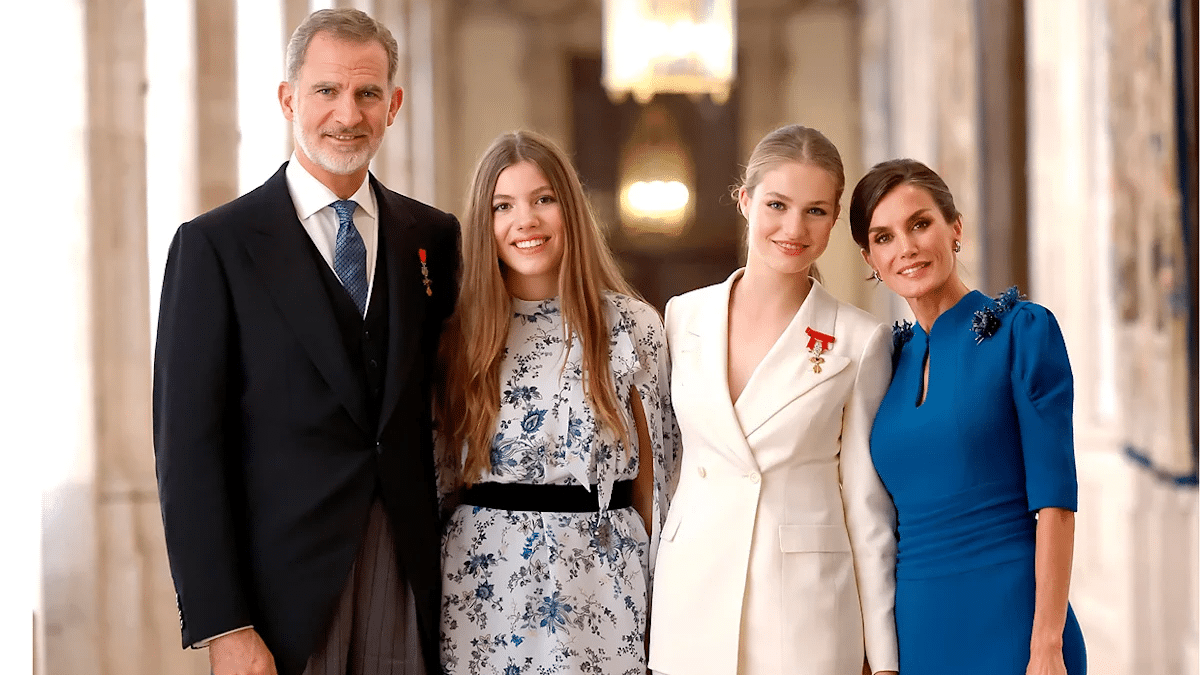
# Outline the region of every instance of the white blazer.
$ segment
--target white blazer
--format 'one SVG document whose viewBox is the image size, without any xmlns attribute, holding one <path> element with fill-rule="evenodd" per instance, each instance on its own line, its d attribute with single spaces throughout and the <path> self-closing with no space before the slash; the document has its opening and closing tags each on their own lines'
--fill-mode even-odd
<svg viewBox="0 0 1200 675">
<path fill-rule="evenodd" d="M 729 291 L 740 270 L 723 283 L 675 297 L 667 304 L 666 327 L 672 362 L 672 396 L 684 444 L 680 477 L 663 530 L 654 578 L 649 667 L 666 675 L 860 675 L 865 651 L 873 670 L 899 670 L 894 616 L 895 510 L 868 454 L 872 422 L 891 378 L 890 331 L 868 313 L 835 299 L 817 282 L 783 334 L 754 371 L 735 405 L 731 403 L 727 379 Z M 819 373 L 813 371 L 806 327 L 835 337 Z"/>
</svg>

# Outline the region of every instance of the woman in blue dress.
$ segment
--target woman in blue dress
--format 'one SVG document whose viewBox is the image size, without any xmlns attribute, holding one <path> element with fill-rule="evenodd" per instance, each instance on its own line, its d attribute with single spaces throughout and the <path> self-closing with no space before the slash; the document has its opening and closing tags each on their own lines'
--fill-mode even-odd
<svg viewBox="0 0 1200 675">
<path fill-rule="evenodd" d="M 850 208 L 851 230 L 876 278 L 905 299 L 917 320 L 894 329 L 894 377 L 876 417 L 871 438 L 871 457 L 897 509 L 896 617 L 901 674 L 906 675 L 1044 675 L 1081 675 L 1087 671 L 1083 636 L 1068 602 L 1077 496 L 1072 429 L 1073 382 L 1064 342 L 1054 316 L 1044 307 L 1020 300 L 1015 288 L 994 299 L 967 288 L 959 276 L 956 254 L 961 248 L 962 220 L 944 180 L 923 164 L 903 158 L 876 165 L 855 187 Z"/>
</svg>

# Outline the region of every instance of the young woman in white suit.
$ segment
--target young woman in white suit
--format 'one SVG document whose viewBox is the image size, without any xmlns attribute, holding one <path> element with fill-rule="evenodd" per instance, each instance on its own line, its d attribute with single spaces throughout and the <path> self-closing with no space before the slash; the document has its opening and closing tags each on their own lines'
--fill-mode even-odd
<svg viewBox="0 0 1200 675">
<path fill-rule="evenodd" d="M 662 675 L 853 675 L 896 671 L 898 663 L 894 616 L 895 510 L 870 460 L 868 441 L 875 413 L 890 381 L 891 332 L 871 315 L 831 296 L 819 283 L 814 263 L 825 249 L 839 214 L 845 175 L 837 149 L 819 131 L 794 125 L 772 131 L 755 147 L 736 197 L 748 224 L 748 262 L 724 282 L 673 298 L 666 307 L 666 329 L 672 361 L 672 393 L 684 447 L 678 485 L 664 526 L 658 554 L 652 606 L 650 668 Z"/>
</svg>

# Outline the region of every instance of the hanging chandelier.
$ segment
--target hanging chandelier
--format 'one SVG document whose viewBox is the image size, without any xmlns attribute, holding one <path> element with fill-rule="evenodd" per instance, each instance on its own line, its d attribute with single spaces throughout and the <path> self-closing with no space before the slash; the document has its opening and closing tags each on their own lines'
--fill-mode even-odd
<svg viewBox="0 0 1200 675">
<path fill-rule="evenodd" d="M 603 84 L 612 99 L 618 102 L 630 94 L 640 103 L 645 104 L 657 93 L 708 94 L 715 103 L 722 104 L 728 99 L 735 69 L 735 43 L 734 0 L 604 0 L 604 27 Z"/>
</svg>

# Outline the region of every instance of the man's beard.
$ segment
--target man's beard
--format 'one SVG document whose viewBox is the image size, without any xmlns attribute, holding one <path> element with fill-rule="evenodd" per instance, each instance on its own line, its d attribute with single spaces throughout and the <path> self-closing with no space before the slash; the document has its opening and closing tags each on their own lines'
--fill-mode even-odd
<svg viewBox="0 0 1200 675">
<path fill-rule="evenodd" d="M 330 130 L 318 130 L 314 138 L 310 138 L 301 126 L 298 116 L 293 122 L 293 133 L 294 141 L 307 158 L 321 168 L 335 175 L 350 175 L 367 166 L 372 158 L 378 146 L 371 147 L 370 141 L 361 151 L 351 153 L 328 151 L 317 147 L 315 142 L 324 134 L 342 135 L 359 135 L 361 130 L 349 128 Z"/>
</svg>

